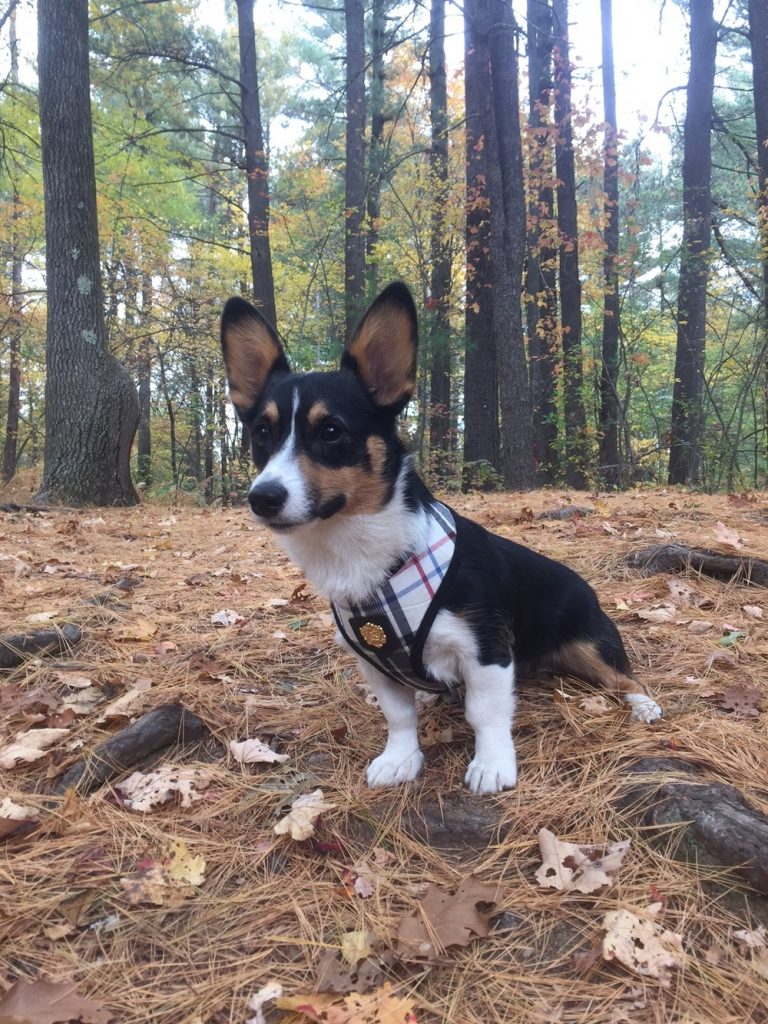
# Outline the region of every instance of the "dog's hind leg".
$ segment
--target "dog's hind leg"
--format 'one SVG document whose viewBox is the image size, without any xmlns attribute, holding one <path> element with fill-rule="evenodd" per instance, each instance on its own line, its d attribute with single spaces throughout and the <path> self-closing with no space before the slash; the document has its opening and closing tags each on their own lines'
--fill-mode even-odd
<svg viewBox="0 0 768 1024">
<path fill-rule="evenodd" d="M 605 658 L 594 640 L 578 640 L 565 645 L 547 658 L 546 667 L 553 671 L 574 676 L 617 695 L 629 706 L 632 719 L 649 723 L 662 717 L 662 709 L 647 692 L 644 686 L 631 676 L 625 653 L 617 634 L 610 638 L 610 652 Z M 620 664 L 612 665 L 608 659 Z"/>
</svg>

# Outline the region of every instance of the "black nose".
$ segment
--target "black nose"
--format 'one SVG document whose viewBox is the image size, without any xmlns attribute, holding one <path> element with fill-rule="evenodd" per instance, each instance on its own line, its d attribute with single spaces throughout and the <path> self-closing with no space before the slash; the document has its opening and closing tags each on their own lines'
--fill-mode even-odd
<svg viewBox="0 0 768 1024">
<path fill-rule="evenodd" d="M 248 500 L 253 512 L 260 517 L 268 519 L 275 516 L 283 507 L 287 499 L 288 495 L 286 488 L 279 483 L 272 481 L 254 485 L 249 494 Z"/>
</svg>

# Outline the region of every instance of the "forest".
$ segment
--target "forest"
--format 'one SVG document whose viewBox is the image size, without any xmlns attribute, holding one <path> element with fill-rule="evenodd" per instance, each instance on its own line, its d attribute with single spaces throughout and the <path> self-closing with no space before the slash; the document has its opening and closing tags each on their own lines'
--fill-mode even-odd
<svg viewBox="0 0 768 1024">
<path fill-rule="evenodd" d="M 184 0 L 95 0 L 87 5 L 9 0 L 0 9 L 0 218 L 0 434 L 4 482 L 17 475 L 42 497 L 73 503 L 132 503 L 138 496 L 189 494 L 200 503 L 229 502 L 249 480 L 248 443 L 229 406 L 218 347 L 218 316 L 228 295 L 247 295 L 278 326 L 292 361 L 300 370 L 335 366 L 354 321 L 381 286 L 402 278 L 416 295 L 421 317 L 420 385 L 402 423 L 422 470 L 433 484 L 449 489 L 527 488 L 549 484 L 617 489 L 652 481 L 728 491 L 765 486 L 768 470 L 768 328 L 765 298 L 768 281 L 768 13 L 764 0 L 646 2 L 661 39 L 685 25 L 676 85 L 659 96 L 654 123 L 618 123 L 613 36 L 622 31 L 622 4 L 557 0 L 467 0 L 462 7 L 381 0 L 316 3 Z M 600 9 L 600 67 L 579 67 L 579 15 L 589 6 Z M 66 210 L 91 208 L 89 240 L 72 243 L 82 225 L 57 223 Z M 111 479 L 84 482 L 86 461 Z M 77 308 L 88 306 L 98 328 L 83 327 Z M 69 102 L 77 73 L 85 105 Z M 90 263 L 76 275 L 74 250 Z M 115 437 L 93 447 L 94 433 Z"/>
</svg>

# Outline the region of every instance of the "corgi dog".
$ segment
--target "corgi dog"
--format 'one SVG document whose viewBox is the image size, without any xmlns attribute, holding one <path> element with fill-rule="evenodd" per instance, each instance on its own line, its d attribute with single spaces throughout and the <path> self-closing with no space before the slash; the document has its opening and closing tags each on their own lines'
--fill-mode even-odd
<svg viewBox="0 0 768 1024">
<path fill-rule="evenodd" d="M 364 315 L 336 371 L 294 374 L 275 330 L 249 302 L 232 297 L 222 310 L 221 341 L 231 400 L 250 434 L 257 473 L 247 498 L 257 520 L 268 528 L 317 590 L 330 599 L 341 643 L 357 655 L 360 671 L 377 698 L 389 728 L 385 749 L 367 767 L 367 783 L 374 788 L 415 780 L 424 765 L 417 732 L 416 691 L 462 690 L 466 718 L 475 733 L 475 750 L 464 780 L 474 794 L 492 794 L 516 786 L 516 755 L 512 732 L 516 675 L 540 670 L 577 677 L 619 695 L 636 719 L 651 723 L 663 714 L 660 707 L 634 678 L 617 627 L 602 611 L 592 588 L 570 568 L 492 533 L 436 500 L 416 473 L 411 457 L 398 435 L 397 420 L 415 390 L 418 334 L 416 307 L 407 286 L 396 281 L 381 292 Z"/>
</svg>

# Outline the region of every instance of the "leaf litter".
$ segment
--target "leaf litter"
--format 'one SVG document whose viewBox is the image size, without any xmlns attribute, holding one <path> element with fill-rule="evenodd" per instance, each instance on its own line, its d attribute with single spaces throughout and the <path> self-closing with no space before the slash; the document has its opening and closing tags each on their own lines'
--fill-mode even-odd
<svg viewBox="0 0 768 1024">
<path fill-rule="evenodd" d="M 668 573 L 644 579 L 624 569 L 623 554 L 642 544 L 624 524 L 641 523 L 647 538 L 659 527 L 694 547 L 721 520 L 760 554 L 768 549 L 768 532 L 758 523 L 762 495 L 743 514 L 723 498 L 697 495 L 690 501 L 647 490 L 600 497 L 601 515 L 617 527 L 608 558 L 603 529 L 576 533 L 570 524 L 532 519 L 516 527 L 508 495 L 469 495 L 454 499 L 462 512 L 572 565 L 590 581 L 621 627 L 636 671 L 668 711 L 653 733 L 591 705 L 592 694 L 572 683 L 579 713 L 566 721 L 548 690 L 521 688 L 516 730 L 521 782 L 518 790 L 496 798 L 468 798 L 461 786 L 471 742 L 459 709 L 440 707 L 424 774 L 417 783 L 391 792 L 369 792 L 363 782 L 364 763 L 382 748 L 381 712 L 365 703 L 351 658 L 333 646 L 333 627 L 323 601 L 303 592 L 301 575 L 242 510 L 173 509 L 173 543 L 158 547 L 160 509 L 105 510 L 97 529 L 85 526 L 83 512 L 3 519 L 6 546 L 24 565 L 0 558 L 0 633 L 22 632 L 25 614 L 54 608 L 83 628 L 84 642 L 61 662 L 33 659 L 0 681 L 0 749 L 20 732 L 37 731 L 77 691 L 93 686 L 102 697 L 37 759 L 0 772 L 4 795 L 39 819 L 3 840 L 8 877 L 0 921 L 28 978 L 68 977 L 76 950 L 78 991 L 88 992 L 120 1024 L 207 1024 L 255 1017 L 247 996 L 274 981 L 286 1000 L 304 1000 L 316 1017 L 263 1003 L 265 1020 L 376 1021 L 417 1017 L 420 1024 L 550 1019 L 576 1024 L 629 1020 L 639 1024 L 674 1018 L 680 1006 L 694 1006 L 700 1024 L 752 1019 L 764 1008 L 763 950 L 745 948 L 733 932 L 758 927 L 711 898 L 711 869 L 674 861 L 614 806 L 628 759 L 649 756 L 683 757 L 704 765 L 709 775 L 755 794 L 763 791 L 768 742 L 764 729 L 768 643 L 761 620 L 743 607 L 761 607 L 758 589 L 683 575 L 702 603 L 675 602 Z M 66 767 L 149 710 L 176 701 L 202 716 L 212 739 L 174 752 L 172 766 L 211 771 L 215 782 L 185 808 L 179 795 L 138 814 L 116 799 L 114 787 L 52 803 L 47 794 Z M 555 836 L 626 837 L 632 846 L 612 884 L 562 897 L 531 882 L 540 863 L 535 836 L 544 827 Z M 656 919 L 663 931 L 686 936 L 685 970 L 667 968 L 669 988 L 651 974 L 641 975 L 642 993 L 633 987 L 634 966 L 601 966 L 605 915 L 625 910 L 641 918 L 654 890 L 668 897 Z M 474 904 L 479 930 L 459 929 L 467 945 L 438 943 L 432 956 L 398 955 L 398 929 L 415 911 L 429 942 L 436 938 L 431 916 L 420 909 L 431 885 L 449 896 L 472 874 L 495 889 L 499 902 Z M 308 839 L 288 842 L 272 830 L 294 801 L 320 788 L 331 808 L 315 818 Z M 226 743 L 256 736 L 292 753 L 289 760 L 238 771 Z M 700 699 L 707 685 L 722 696 L 730 686 L 759 690 L 755 716 Z M 104 708 L 151 675 L 153 684 L 127 713 L 97 723 Z M 353 966 L 340 956 L 343 935 L 370 932 L 373 952 Z M 641 620 L 632 610 L 668 604 L 677 608 L 672 621 Z M 209 623 L 212 612 L 235 608 L 246 621 L 228 629 Z M 527 495 L 534 516 L 558 503 L 557 491 Z M 193 864 L 188 872 L 171 870 L 173 844 L 183 842 Z M 570 956 L 590 951 L 599 935 L 598 963 L 577 973 Z M 747 634 L 726 649 L 717 646 L 724 622 Z M 87 603 L 107 586 L 123 607 Z M 0 983 L 7 992 L 20 975 L 9 964 Z M 58 673 L 79 674 L 91 684 L 69 687 Z M 448 839 L 432 841 L 436 813 Z M 714 623 L 700 635 L 688 628 L 695 620 Z M 580 723 L 594 714 L 597 730 L 586 734 Z M 211 548 L 226 547 L 215 569 Z M 129 630 L 141 618 L 153 628 Z M 299 607 L 306 625 L 293 629 Z M 148 775 L 157 763 L 135 766 Z"/>
</svg>

